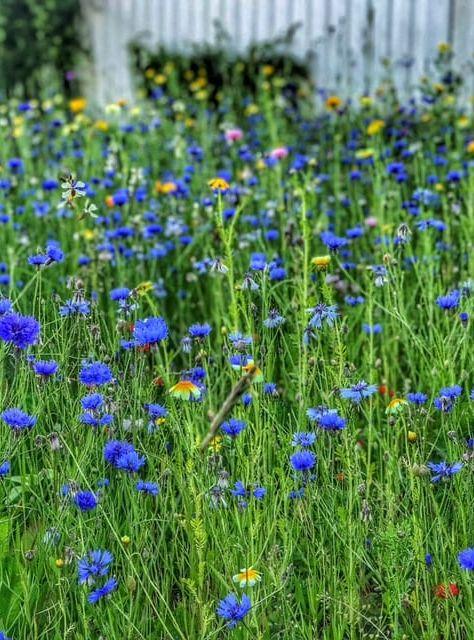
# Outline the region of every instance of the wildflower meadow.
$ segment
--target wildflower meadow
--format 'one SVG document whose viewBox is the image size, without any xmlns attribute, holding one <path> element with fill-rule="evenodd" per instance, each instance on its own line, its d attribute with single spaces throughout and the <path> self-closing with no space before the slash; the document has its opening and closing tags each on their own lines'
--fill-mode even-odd
<svg viewBox="0 0 474 640">
<path fill-rule="evenodd" d="M 227 637 L 237 640 L 472 640 L 474 636 L 474 453 L 472 350 L 474 201 L 474 116 L 450 69 L 450 50 L 446 44 L 438 52 L 440 77 L 425 78 L 410 97 L 399 97 L 388 82 L 376 95 L 346 97 L 318 91 L 267 64 L 256 69 L 252 93 L 240 80 L 238 65 L 230 71 L 231 81 L 214 92 L 204 67 L 179 75 L 171 62 L 159 71 L 146 69 L 149 96 L 99 109 L 80 96 L 70 100 L 60 95 L 7 100 L 0 105 L 0 634 L 1 640 L 208 640 Z"/>
</svg>

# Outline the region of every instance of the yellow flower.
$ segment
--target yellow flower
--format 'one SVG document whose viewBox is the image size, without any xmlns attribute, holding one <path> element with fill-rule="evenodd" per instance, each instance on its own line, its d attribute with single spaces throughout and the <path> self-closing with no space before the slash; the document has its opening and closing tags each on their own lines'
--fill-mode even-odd
<svg viewBox="0 0 474 640">
<path fill-rule="evenodd" d="M 263 75 L 268 77 L 269 76 L 273 75 L 274 71 L 275 71 L 274 67 L 271 65 L 267 64 L 262 67 L 262 71 Z"/>
<path fill-rule="evenodd" d="M 164 194 L 166 195 L 174 192 L 177 190 L 177 186 L 175 182 L 169 181 L 163 183 L 159 181 L 158 180 L 155 184 L 155 189 L 157 193 Z"/>
<path fill-rule="evenodd" d="M 234 575 L 232 579 L 234 583 L 238 583 L 241 588 L 244 588 L 248 586 L 253 587 L 256 583 L 261 581 L 261 573 L 252 567 L 247 568 L 242 568 L 238 574 Z"/>
<path fill-rule="evenodd" d="M 416 442 L 417 438 L 418 437 L 416 432 L 410 431 L 408 431 L 407 436 L 408 441 L 411 443 L 412 443 Z"/>
<path fill-rule="evenodd" d="M 149 281 L 145 281 L 139 284 L 136 286 L 135 291 L 139 296 L 147 295 L 146 294 L 150 292 L 154 289 L 154 285 L 153 282 Z"/>
<path fill-rule="evenodd" d="M 130 544 L 131 540 L 131 538 L 127 535 L 125 535 L 121 537 L 121 540 L 122 544 L 126 545 L 126 546 Z"/>
<path fill-rule="evenodd" d="M 103 132 L 104 132 L 108 131 L 109 127 L 109 123 L 105 120 L 97 120 L 94 125 L 95 128 Z"/>
<path fill-rule="evenodd" d="M 221 178 L 216 178 L 211 179 L 208 183 L 208 186 L 214 191 L 227 191 L 230 187 L 229 183 L 225 180 Z"/>
<path fill-rule="evenodd" d="M 97 236 L 97 230 L 87 229 L 85 229 L 82 233 L 82 235 L 85 241 L 93 241 Z"/>
<path fill-rule="evenodd" d="M 222 444 L 223 436 L 219 435 L 215 435 L 211 440 L 210 443 L 210 447 L 214 453 L 218 453 L 221 449 L 222 448 Z"/>
<path fill-rule="evenodd" d="M 318 270 L 325 270 L 329 266 L 331 259 L 330 255 L 327 255 L 323 256 L 318 256 L 312 259 L 312 264 L 316 266 Z"/>
<path fill-rule="evenodd" d="M 360 149 L 355 152 L 355 157 L 358 159 L 366 159 L 370 158 L 374 156 L 374 150 L 371 148 L 366 148 L 364 149 Z"/>
<path fill-rule="evenodd" d="M 187 380 L 182 380 L 169 389 L 169 393 L 172 397 L 176 397 L 185 400 L 190 400 L 191 397 L 199 398 L 201 394 L 201 391 L 198 386 L 191 381 Z"/>
<path fill-rule="evenodd" d="M 451 46 L 450 44 L 445 42 L 442 42 L 438 44 L 438 47 L 437 47 L 440 54 L 446 54 L 450 52 L 451 50 Z"/>
<path fill-rule="evenodd" d="M 469 123 L 470 121 L 468 116 L 462 116 L 458 119 L 457 124 L 460 129 L 464 129 L 469 127 Z"/>
<path fill-rule="evenodd" d="M 326 103 L 325 102 L 326 106 L 329 110 L 336 110 L 341 106 L 342 102 L 341 98 L 336 95 L 332 95 L 327 98 Z"/>
<path fill-rule="evenodd" d="M 434 187 L 436 191 L 440 192 L 445 190 L 445 188 L 443 184 L 441 183 L 436 183 Z"/>
<path fill-rule="evenodd" d="M 59 558 L 55 560 L 55 566 L 58 568 L 63 568 L 65 563 L 64 564 L 64 560 L 61 558 Z"/>
<path fill-rule="evenodd" d="M 167 82 L 167 78 L 166 75 L 162 74 L 158 74 L 154 76 L 154 83 L 161 86 L 165 84 Z"/>
<path fill-rule="evenodd" d="M 246 116 L 250 116 L 255 115 L 259 113 L 259 108 L 256 104 L 252 103 L 248 105 L 245 110 L 245 114 Z"/>
<path fill-rule="evenodd" d="M 405 399 L 401 398 L 393 398 L 388 405 L 385 414 L 395 415 L 401 412 L 408 403 Z"/>
<path fill-rule="evenodd" d="M 438 93 L 443 93 L 445 89 L 445 86 L 441 83 L 435 83 L 433 86 L 434 90 Z"/>
<path fill-rule="evenodd" d="M 474 140 L 471 140 L 467 145 L 466 149 L 469 153 L 474 154 Z"/>
<path fill-rule="evenodd" d="M 369 123 L 368 127 L 367 128 L 367 133 L 369 136 L 373 136 L 378 134 L 385 127 L 385 123 L 384 121 L 380 119 L 376 119 Z"/>
<path fill-rule="evenodd" d="M 365 108 L 372 106 L 373 102 L 373 98 L 369 96 L 362 96 L 360 99 L 360 105 Z"/>
<path fill-rule="evenodd" d="M 155 71 L 153 68 L 149 68 L 145 70 L 145 77 L 148 79 L 150 79 L 154 77 L 155 75 Z"/>
<path fill-rule="evenodd" d="M 69 102 L 69 106 L 70 110 L 72 113 L 77 114 L 83 112 L 87 106 L 87 101 L 85 98 L 81 97 L 76 97 L 78 98 L 71 99 Z"/>
</svg>

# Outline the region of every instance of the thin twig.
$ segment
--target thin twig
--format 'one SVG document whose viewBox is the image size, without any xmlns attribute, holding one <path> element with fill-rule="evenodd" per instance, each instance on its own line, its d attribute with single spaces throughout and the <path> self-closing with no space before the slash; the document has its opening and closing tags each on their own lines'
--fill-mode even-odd
<svg viewBox="0 0 474 640">
<path fill-rule="evenodd" d="M 255 375 L 258 370 L 256 366 L 252 366 L 244 376 L 242 376 L 232 389 L 219 410 L 212 420 L 208 433 L 200 444 L 199 449 L 202 453 L 206 449 L 215 435 L 218 429 L 228 414 L 239 399 L 252 382 Z"/>
</svg>

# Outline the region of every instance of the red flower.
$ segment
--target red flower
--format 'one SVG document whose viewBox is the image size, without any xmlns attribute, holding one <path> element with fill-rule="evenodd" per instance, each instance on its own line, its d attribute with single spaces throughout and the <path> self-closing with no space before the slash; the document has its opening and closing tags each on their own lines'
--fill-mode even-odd
<svg viewBox="0 0 474 640">
<path fill-rule="evenodd" d="M 454 583 L 450 583 L 448 584 L 440 584 L 435 587 L 435 596 L 442 599 L 447 599 L 453 597 L 459 596 L 460 591 L 459 587 Z"/>
</svg>

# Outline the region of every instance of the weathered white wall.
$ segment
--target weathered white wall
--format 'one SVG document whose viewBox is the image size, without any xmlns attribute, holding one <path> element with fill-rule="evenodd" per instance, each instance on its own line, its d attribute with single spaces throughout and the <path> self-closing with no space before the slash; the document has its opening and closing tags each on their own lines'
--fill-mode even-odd
<svg viewBox="0 0 474 640">
<path fill-rule="evenodd" d="M 129 69 L 127 44 L 137 37 L 148 46 L 163 44 L 170 48 L 189 49 L 192 44 L 212 41 L 215 35 L 214 22 L 217 18 L 232 37 L 234 49 L 244 50 L 251 41 L 268 39 L 280 35 L 293 23 L 301 23 L 291 51 L 310 60 L 317 85 L 347 95 L 356 95 L 373 90 L 384 75 L 383 58 L 390 58 L 399 88 L 410 89 L 423 73 L 429 72 L 438 43 L 444 41 L 454 45 L 458 64 L 472 83 L 474 43 L 474 0 L 82 0 L 86 29 L 89 35 L 93 61 L 93 97 L 102 104 L 122 97 L 130 100 L 133 95 L 132 79 Z"/>
</svg>

